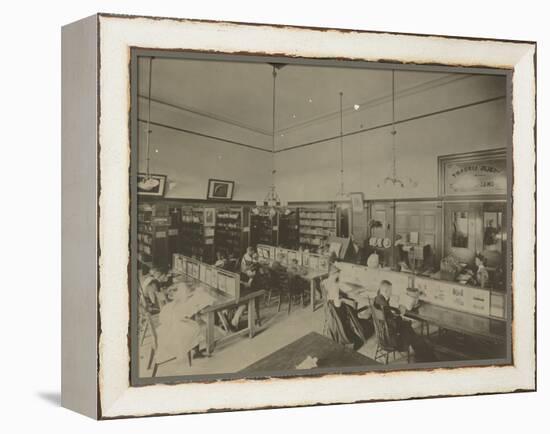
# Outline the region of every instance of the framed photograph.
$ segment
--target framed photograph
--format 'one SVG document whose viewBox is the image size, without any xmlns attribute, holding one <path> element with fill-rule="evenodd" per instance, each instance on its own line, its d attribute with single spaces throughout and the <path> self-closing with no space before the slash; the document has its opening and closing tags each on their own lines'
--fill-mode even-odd
<svg viewBox="0 0 550 434">
<path fill-rule="evenodd" d="M 246 24 L 99 14 L 62 28 L 63 89 L 63 256 L 62 405 L 98 419 L 421 398 L 534 391 L 536 387 L 535 317 L 536 177 L 535 42 Z M 273 285 L 238 273 L 213 285 L 200 268 L 258 271 L 252 240 L 286 254 L 261 263 L 284 281 L 289 271 L 304 280 L 300 304 L 283 298 L 278 305 L 267 301 Z M 330 238 L 346 237 L 366 247 L 352 259 L 329 264 Z M 284 250 L 274 239 L 273 218 L 249 218 L 258 202 L 270 214 L 282 216 L 290 208 L 299 216 L 295 224 L 277 224 L 278 239 L 285 239 Z M 353 211 L 364 211 L 365 217 L 336 226 L 334 204 L 349 189 Z M 405 319 L 392 337 L 380 332 L 393 318 L 387 306 L 399 307 Z M 168 296 L 166 303 L 155 304 L 148 296 L 154 279 Z M 318 294 L 320 287 L 346 293 L 351 305 Z M 201 218 L 171 218 L 187 206 Z M 181 240 L 173 239 L 169 230 L 176 219 L 181 225 Z M 149 166 L 163 175 L 151 182 L 143 177 Z M 175 255 L 189 266 L 171 269 Z M 166 178 L 173 184 L 168 198 L 163 197 Z"/>
<path fill-rule="evenodd" d="M 363 193 L 361 192 L 353 192 L 355 193 L 350 193 L 350 197 L 351 201 L 352 209 L 353 212 L 363 212 L 364 210 L 364 204 Z"/>
<path fill-rule="evenodd" d="M 207 199 L 216 200 L 233 200 L 234 181 L 230 181 L 214 179 L 209 179 L 208 186 Z"/>
<path fill-rule="evenodd" d="M 161 197 L 165 195 L 166 181 L 167 177 L 164 175 L 152 174 L 148 175 L 144 173 L 139 173 L 137 176 L 137 194 L 144 196 L 157 196 Z"/>
</svg>

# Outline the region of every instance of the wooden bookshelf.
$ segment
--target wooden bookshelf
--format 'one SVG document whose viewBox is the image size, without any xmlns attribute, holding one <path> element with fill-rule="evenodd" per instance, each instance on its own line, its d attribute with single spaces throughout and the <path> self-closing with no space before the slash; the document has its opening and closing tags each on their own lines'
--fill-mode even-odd
<svg viewBox="0 0 550 434">
<path fill-rule="evenodd" d="M 205 225 L 206 207 L 181 207 L 181 252 L 189 256 L 197 259 L 203 262 L 210 263 L 214 262 L 214 241 L 215 227 L 210 225 Z M 208 209 L 213 210 L 213 208 Z"/>
<path fill-rule="evenodd" d="M 170 226 L 170 218 L 167 206 L 162 204 L 142 204 L 138 206 L 138 259 L 139 263 L 148 267 L 153 267 L 168 268 L 171 263 L 171 257 L 168 239 L 168 230 Z"/>
<path fill-rule="evenodd" d="M 278 245 L 290 249 L 298 250 L 300 244 L 298 212 L 298 208 L 289 208 L 290 213 L 287 214 L 281 213 L 279 217 L 279 234 Z"/>
<path fill-rule="evenodd" d="M 325 209 L 299 208 L 299 242 L 302 247 L 310 249 L 314 248 L 318 249 L 326 243 L 329 237 L 337 236 L 338 219 L 339 217 L 338 209 Z"/>
<path fill-rule="evenodd" d="M 258 214 L 250 213 L 250 245 L 255 246 L 258 244 L 277 245 L 279 234 L 279 212 L 272 216 L 266 213 Z"/>
<path fill-rule="evenodd" d="M 215 246 L 216 252 L 220 251 L 228 254 L 232 254 L 236 257 L 242 256 L 249 244 L 250 238 L 250 215 L 248 207 L 229 207 L 225 208 L 218 208 L 216 215 Z"/>
</svg>

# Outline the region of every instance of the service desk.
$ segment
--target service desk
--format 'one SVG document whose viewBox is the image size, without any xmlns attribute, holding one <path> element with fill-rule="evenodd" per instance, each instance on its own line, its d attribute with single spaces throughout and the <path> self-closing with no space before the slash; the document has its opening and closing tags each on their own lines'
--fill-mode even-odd
<svg viewBox="0 0 550 434">
<path fill-rule="evenodd" d="M 406 313 L 406 317 L 429 324 L 433 324 L 442 329 L 454 331 L 466 335 L 499 343 L 504 343 L 506 340 L 506 321 L 501 319 L 491 318 L 434 305 L 426 302 L 422 302 L 418 307 Z"/>
</svg>

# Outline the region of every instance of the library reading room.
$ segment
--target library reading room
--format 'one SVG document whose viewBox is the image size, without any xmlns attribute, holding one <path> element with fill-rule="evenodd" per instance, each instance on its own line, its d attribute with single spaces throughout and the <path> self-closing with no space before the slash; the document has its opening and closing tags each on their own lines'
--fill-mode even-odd
<svg viewBox="0 0 550 434">
<path fill-rule="evenodd" d="M 295 375 L 508 363 L 511 355 L 509 246 L 510 190 L 509 87 L 506 76 L 494 71 L 368 63 L 175 52 L 143 52 L 134 64 L 132 90 L 132 254 L 135 327 L 131 342 L 138 379 L 151 382 L 200 379 Z"/>
</svg>

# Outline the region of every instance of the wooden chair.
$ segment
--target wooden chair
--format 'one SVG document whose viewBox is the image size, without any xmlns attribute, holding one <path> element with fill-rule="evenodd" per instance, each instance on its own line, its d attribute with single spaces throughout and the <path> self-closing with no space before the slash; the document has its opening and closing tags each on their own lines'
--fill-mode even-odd
<svg viewBox="0 0 550 434">
<path fill-rule="evenodd" d="M 308 294 L 306 286 L 304 285 L 304 281 L 299 275 L 293 274 L 289 274 L 288 294 L 289 298 L 289 303 L 288 312 L 290 313 L 292 302 L 298 298 L 302 307 L 306 306 L 305 305 L 305 298 Z"/>
<path fill-rule="evenodd" d="M 391 333 L 383 310 L 374 306 L 374 302 L 372 298 L 369 298 L 369 303 L 372 314 L 372 318 L 377 339 L 377 345 L 374 358 L 375 361 L 385 357 L 385 364 L 388 364 L 390 354 L 392 354 L 395 362 L 396 358 L 395 353 L 401 354 L 406 353 L 399 346 L 397 340 L 397 336 Z M 410 361 L 410 350 L 407 346 L 406 352 L 408 364 Z"/>
</svg>

